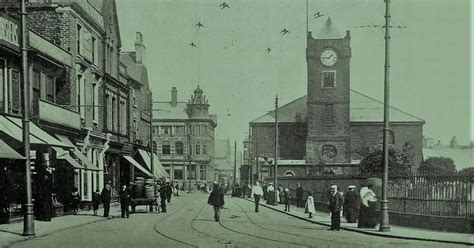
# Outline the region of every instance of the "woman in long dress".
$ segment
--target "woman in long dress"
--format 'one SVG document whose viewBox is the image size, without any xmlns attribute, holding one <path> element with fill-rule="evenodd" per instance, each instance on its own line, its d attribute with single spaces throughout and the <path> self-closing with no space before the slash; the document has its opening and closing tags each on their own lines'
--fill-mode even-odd
<svg viewBox="0 0 474 248">
<path fill-rule="evenodd" d="M 372 185 L 367 185 L 362 187 L 360 191 L 361 202 L 359 214 L 358 228 L 375 228 L 378 223 L 376 213 L 376 201 L 377 201 L 375 192 L 372 189 Z"/>
<path fill-rule="evenodd" d="M 312 192 L 308 192 L 308 195 L 305 207 L 305 213 L 307 213 L 309 214 L 309 218 L 312 218 L 312 214 L 315 213 L 314 199 L 312 195 Z"/>
</svg>

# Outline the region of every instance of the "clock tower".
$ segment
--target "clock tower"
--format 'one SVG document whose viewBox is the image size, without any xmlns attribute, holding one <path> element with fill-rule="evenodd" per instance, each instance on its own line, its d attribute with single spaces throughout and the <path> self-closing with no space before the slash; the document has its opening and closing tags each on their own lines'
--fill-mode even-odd
<svg viewBox="0 0 474 248">
<path fill-rule="evenodd" d="M 348 30 L 343 38 L 334 26 L 329 17 L 318 35 L 314 39 L 309 31 L 308 33 L 306 54 L 308 78 L 307 85 L 307 117 L 306 163 L 310 165 L 326 164 L 327 165 L 336 165 L 350 164 L 350 60 L 351 56 L 350 39 L 350 34 Z"/>
</svg>

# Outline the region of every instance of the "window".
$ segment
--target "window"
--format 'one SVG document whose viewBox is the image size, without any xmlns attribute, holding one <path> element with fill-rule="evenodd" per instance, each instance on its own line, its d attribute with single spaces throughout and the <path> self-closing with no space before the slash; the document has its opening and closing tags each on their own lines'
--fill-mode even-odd
<svg viewBox="0 0 474 248">
<path fill-rule="evenodd" d="M 98 104 L 98 94 L 99 94 L 98 90 L 98 86 L 97 82 L 94 81 L 92 85 L 92 101 L 93 109 L 92 107 L 93 115 L 93 119 L 94 123 L 98 123 L 98 116 L 99 106 L 97 106 Z"/>
<path fill-rule="evenodd" d="M 168 143 L 166 143 L 162 145 L 162 154 L 165 155 L 170 155 L 170 144 Z"/>
<path fill-rule="evenodd" d="M 325 88 L 334 88 L 336 87 L 335 82 L 336 84 L 336 71 L 323 71 L 322 74 L 322 87 Z"/>
<path fill-rule="evenodd" d="M 182 180 L 183 178 L 183 170 L 180 170 L 174 169 L 174 179 L 177 180 Z"/>
<path fill-rule="evenodd" d="M 77 49 L 77 53 L 82 54 L 82 26 L 79 24 L 77 24 L 77 35 L 76 39 Z"/>
<path fill-rule="evenodd" d="M 162 126 L 161 128 L 162 130 L 162 134 L 172 134 L 172 130 L 171 126 Z"/>
<path fill-rule="evenodd" d="M 33 71 L 33 84 L 32 88 L 33 92 L 33 96 L 32 107 L 33 115 L 39 115 L 39 100 L 41 97 L 40 84 L 41 86 L 41 75 L 40 71 L 34 70 Z"/>
<path fill-rule="evenodd" d="M 82 181 L 83 183 L 83 196 L 84 198 L 88 198 L 88 176 L 87 171 L 83 170 L 82 176 L 83 175 Z"/>
<path fill-rule="evenodd" d="M 207 146 L 208 145 L 204 145 L 202 146 L 203 152 L 204 155 L 208 155 Z"/>
<path fill-rule="evenodd" d="M 323 124 L 333 124 L 334 122 L 334 105 L 332 104 L 327 104 L 323 106 L 323 110 L 322 117 Z"/>
<path fill-rule="evenodd" d="M 196 167 L 195 165 L 191 165 L 190 167 L 189 176 L 188 174 L 188 179 L 195 180 L 196 180 Z"/>
<path fill-rule="evenodd" d="M 93 64 L 96 64 L 98 61 L 97 57 L 96 59 L 98 47 L 97 46 L 97 41 L 95 37 L 92 37 L 91 41 L 92 43 L 92 60 Z"/>
<path fill-rule="evenodd" d="M 176 154 L 179 155 L 183 155 L 184 151 L 183 147 L 184 149 L 183 143 L 178 141 L 178 142 L 175 143 Z"/>
<path fill-rule="evenodd" d="M 184 135 L 185 133 L 185 127 L 183 126 L 176 126 L 175 128 L 177 136 L 178 135 Z"/>
<path fill-rule="evenodd" d="M 206 167 L 205 167 L 201 165 L 200 172 L 200 180 L 207 180 L 207 172 Z"/>
<path fill-rule="evenodd" d="M 200 154 L 200 145 L 199 144 L 195 146 L 195 154 L 198 155 Z"/>
<path fill-rule="evenodd" d="M 11 73 L 11 108 L 13 113 L 20 113 L 21 108 L 22 104 L 21 102 L 23 97 L 21 94 L 22 93 L 20 81 L 20 75 L 18 71 L 16 70 L 12 70 Z"/>
<path fill-rule="evenodd" d="M 117 122 L 117 101 L 115 95 L 112 95 L 112 102 L 111 106 L 112 116 L 112 131 L 116 131 L 117 125 L 116 120 Z"/>
<path fill-rule="evenodd" d="M 135 107 L 136 109 L 137 105 L 136 107 L 136 102 L 135 89 L 132 88 L 131 91 L 132 99 L 132 103 L 133 107 Z"/>
<path fill-rule="evenodd" d="M 46 75 L 46 100 L 50 102 L 55 102 L 55 78 L 52 76 Z"/>
<path fill-rule="evenodd" d="M 112 98 L 110 94 L 110 92 L 106 92 L 106 116 L 107 130 L 111 131 L 112 129 Z"/>
</svg>

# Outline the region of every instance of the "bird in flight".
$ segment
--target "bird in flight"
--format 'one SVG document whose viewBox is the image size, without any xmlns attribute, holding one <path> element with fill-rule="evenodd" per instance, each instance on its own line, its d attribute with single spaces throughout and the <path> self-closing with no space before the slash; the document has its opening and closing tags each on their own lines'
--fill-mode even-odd
<svg viewBox="0 0 474 248">
<path fill-rule="evenodd" d="M 196 47 L 195 43 L 193 42 L 192 41 L 189 45 L 189 46 L 194 47 Z"/>
<path fill-rule="evenodd" d="M 271 51 L 270 47 L 269 49 L 268 47 L 266 50 L 267 53 L 270 53 Z"/>
<path fill-rule="evenodd" d="M 205 26 L 200 22 L 199 22 L 196 24 L 194 25 L 199 28 L 203 28 Z"/>
<path fill-rule="evenodd" d="M 314 19 L 320 18 L 320 17 L 325 16 L 319 12 L 319 11 L 317 12 L 313 15 Z"/>
<path fill-rule="evenodd" d="M 222 9 L 226 8 L 230 8 L 230 6 L 225 2 L 224 2 L 218 6 Z"/>
<path fill-rule="evenodd" d="M 284 35 L 288 33 L 291 33 L 285 28 L 280 32 Z"/>
</svg>

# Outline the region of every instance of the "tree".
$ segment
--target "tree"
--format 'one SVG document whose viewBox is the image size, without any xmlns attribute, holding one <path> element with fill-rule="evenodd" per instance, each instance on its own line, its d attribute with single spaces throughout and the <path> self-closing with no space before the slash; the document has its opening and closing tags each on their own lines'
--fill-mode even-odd
<svg viewBox="0 0 474 248">
<path fill-rule="evenodd" d="M 389 171 L 389 175 L 406 175 L 410 172 L 413 165 L 413 154 L 411 151 L 413 147 L 409 143 L 405 143 L 404 147 L 400 150 L 389 148 L 389 159 L 388 163 Z M 374 173 L 376 174 L 383 173 L 383 151 L 380 149 L 376 149 L 365 147 L 360 147 L 357 152 L 363 157 L 360 163 L 360 173 Z"/>
<path fill-rule="evenodd" d="M 470 177 L 474 178 L 474 167 L 468 167 L 470 168 L 465 168 L 460 171 L 459 172 L 460 175 L 470 176 Z"/>
<path fill-rule="evenodd" d="M 419 171 L 423 173 L 427 173 L 437 175 L 441 175 L 452 174 L 456 172 L 454 162 L 451 158 L 439 157 L 430 157 L 422 162 L 421 167 L 420 165 Z"/>
</svg>

